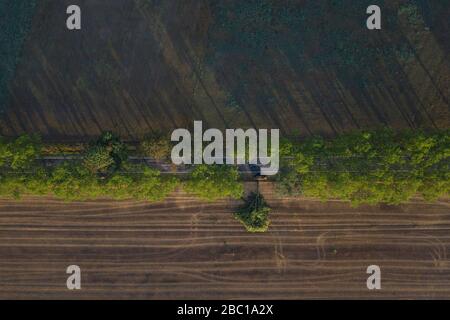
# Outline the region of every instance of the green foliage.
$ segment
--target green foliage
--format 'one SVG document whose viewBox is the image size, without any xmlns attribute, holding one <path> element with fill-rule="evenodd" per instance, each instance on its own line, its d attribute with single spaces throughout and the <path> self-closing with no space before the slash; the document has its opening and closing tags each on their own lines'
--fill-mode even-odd
<svg viewBox="0 0 450 320">
<path fill-rule="evenodd" d="M 111 155 L 109 150 L 103 146 L 92 146 L 88 151 L 84 157 L 83 163 L 86 169 L 87 169 L 93 174 L 99 174 L 97 173 L 103 174 L 107 172 L 115 163 L 114 159 Z"/>
<path fill-rule="evenodd" d="M 8 162 L 12 155 L 10 151 L 9 145 L 5 138 L 4 138 L 0 136 L 0 167 L 4 166 Z"/>
<path fill-rule="evenodd" d="M 8 142 L 5 138 L 0 137 L 0 167 L 4 166 L 8 166 L 11 170 L 20 170 L 25 169 L 31 166 L 31 165 L 41 153 L 42 147 L 40 140 L 37 136 L 32 136 L 24 135 Z"/>
<path fill-rule="evenodd" d="M 269 214 L 271 210 L 268 206 L 263 197 L 260 193 L 253 193 L 244 201 L 246 201 L 245 205 L 239 209 L 235 214 L 235 218 L 242 223 L 245 227 L 247 231 L 252 232 L 265 232 L 268 230 L 270 223 Z"/>
<path fill-rule="evenodd" d="M 116 168 L 118 169 L 122 163 L 127 160 L 128 154 L 128 149 L 126 144 L 122 142 L 118 136 L 111 132 L 106 132 L 101 135 L 96 144 L 98 146 L 106 147 L 109 151 L 115 162 Z"/>
<path fill-rule="evenodd" d="M 237 199 L 241 197 L 243 193 L 243 185 L 239 181 L 239 174 L 237 168 L 229 165 L 206 165 L 205 164 L 196 166 L 185 183 L 184 187 L 186 191 L 195 195 L 205 200 L 212 201 L 222 198 L 229 197 Z"/>
<path fill-rule="evenodd" d="M 281 170 L 277 184 L 278 191 L 284 195 L 315 197 L 325 200 L 336 199 L 351 201 L 354 205 L 383 203 L 396 204 L 406 201 L 418 194 L 430 201 L 450 194 L 450 134 L 448 130 L 432 132 L 408 131 L 397 133 L 387 129 L 378 131 L 348 133 L 329 140 L 319 137 L 313 137 L 300 142 L 284 140 L 280 144 Z M 85 157 L 82 162 L 68 161 L 54 167 L 45 167 L 35 160 L 40 155 L 41 145 L 37 137 L 24 136 L 10 140 L 0 138 L 0 196 L 17 198 L 23 195 L 52 195 L 68 201 L 107 198 L 157 201 L 163 199 L 178 186 L 179 181 L 172 177 L 162 176 L 159 171 L 142 165 L 130 165 L 123 161 L 127 147 L 112 135 L 103 137 L 89 150 L 93 154 Z M 224 165 L 200 165 L 195 167 L 184 184 L 185 190 L 203 199 L 211 201 L 226 197 L 238 199 L 243 195 L 243 187 L 236 167 Z M 91 173 L 103 172 L 108 168 L 107 175 L 96 175 Z M 117 157 L 121 168 L 117 169 Z"/>
<path fill-rule="evenodd" d="M 7 174 L 0 174 L 0 196 L 13 198 L 18 199 L 24 194 L 35 195 L 45 195 L 49 194 L 49 174 L 46 169 L 37 167 L 33 169 L 33 173 L 26 173 L 18 171 Z"/>
<path fill-rule="evenodd" d="M 62 165 L 57 167 L 52 173 L 49 183 L 52 194 L 58 198 L 68 201 L 95 199 L 96 198 L 103 195 L 103 190 L 97 178 L 91 174 L 91 172 L 82 166 L 69 163 L 65 163 Z"/>
<path fill-rule="evenodd" d="M 144 166 L 131 166 L 125 171 L 115 173 L 105 184 L 105 191 L 107 195 L 117 200 L 129 199 L 151 201 L 161 201 L 171 193 L 178 186 L 179 182 L 175 177 L 162 177 L 160 171 Z"/>
<path fill-rule="evenodd" d="M 40 151 L 39 141 L 35 138 L 24 136 L 20 137 L 9 141 L 1 137 L 0 138 L 0 196 L 19 198 L 22 193 L 27 193 L 29 189 L 35 194 L 40 194 L 45 193 L 45 185 L 41 182 L 42 176 L 45 170 L 41 168 L 37 170 L 36 175 L 30 176 L 23 173 L 24 170 L 31 170 L 34 162 Z"/>
<path fill-rule="evenodd" d="M 34 161 L 39 154 L 41 147 L 37 137 L 23 136 L 11 141 L 0 138 L 0 190 L 0 196 L 19 198 L 23 195 L 46 195 L 53 196 L 66 201 L 79 201 L 102 198 L 111 198 L 117 200 L 132 199 L 136 200 L 159 201 L 168 196 L 178 185 L 179 181 L 173 177 L 162 177 L 158 170 L 139 165 L 140 166 L 126 165 L 124 161 L 127 147 L 115 136 L 108 133 L 102 136 L 89 150 L 81 163 L 70 161 L 65 162 L 52 168 L 46 168 Z M 96 173 L 108 173 L 108 175 L 96 175 Z M 120 170 L 115 169 L 120 165 Z"/>
<path fill-rule="evenodd" d="M 0 196 L 10 197 L 18 199 L 23 195 L 44 195 L 53 196 L 59 199 L 67 201 L 77 201 L 94 200 L 100 198 L 108 198 L 116 200 L 133 200 L 158 201 L 162 200 L 166 197 L 176 188 L 179 183 L 177 179 L 173 177 L 162 177 L 159 171 L 147 167 L 137 166 L 128 167 L 127 170 L 116 172 L 108 179 L 101 179 L 92 174 L 84 166 L 72 163 L 64 163 L 51 170 L 48 171 L 43 168 L 37 168 L 31 172 L 27 173 L 21 173 L 0 175 Z"/>
<path fill-rule="evenodd" d="M 175 189 L 178 184 L 178 180 L 172 177 L 168 178 L 163 178 L 158 170 L 152 169 L 145 166 L 130 166 L 119 172 L 115 172 L 112 176 L 107 179 L 100 179 L 94 176 L 86 169 L 82 166 L 75 166 L 72 164 L 64 164 L 54 170 L 51 179 L 51 192 L 56 196 L 67 201 L 103 198 L 111 198 L 115 200 L 134 200 L 157 201 L 163 200 L 166 197 Z"/>
<path fill-rule="evenodd" d="M 92 143 L 90 147 L 87 151 L 84 158 L 84 166 L 92 173 L 97 173 L 104 174 L 109 172 L 113 172 L 120 169 L 123 163 L 128 157 L 128 152 L 126 144 L 123 143 L 118 136 L 110 132 L 104 132 L 96 142 Z"/>
<path fill-rule="evenodd" d="M 148 136 L 141 142 L 140 147 L 141 153 L 146 156 L 151 157 L 157 160 L 164 160 L 169 158 L 171 153 L 172 145 L 171 147 L 171 142 L 169 137 L 160 133 L 155 133 Z"/>
<path fill-rule="evenodd" d="M 281 151 L 285 158 L 278 180 L 277 188 L 280 193 L 286 195 L 316 197 L 324 200 L 335 199 L 341 199 L 351 201 L 354 205 L 383 203 L 396 204 L 409 200 L 413 196 L 420 192 L 426 199 L 432 200 L 442 196 L 450 194 L 450 136 L 448 131 L 430 133 L 418 132 L 409 132 L 395 133 L 390 130 L 380 130 L 376 131 L 346 134 L 328 141 L 318 138 L 311 138 L 299 143 L 286 141 L 282 143 Z"/>
<path fill-rule="evenodd" d="M 105 193 L 116 200 L 124 200 L 133 198 L 134 194 L 133 193 L 134 182 L 133 177 L 123 172 L 118 172 L 109 178 L 105 185 L 104 184 Z"/>
<path fill-rule="evenodd" d="M 162 177 L 160 171 L 146 167 L 142 167 L 141 172 L 142 172 L 136 180 L 134 187 L 134 194 L 135 199 L 139 200 L 158 201 L 162 200 L 175 190 L 175 188 L 179 185 L 179 181 L 174 177 Z"/>
</svg>

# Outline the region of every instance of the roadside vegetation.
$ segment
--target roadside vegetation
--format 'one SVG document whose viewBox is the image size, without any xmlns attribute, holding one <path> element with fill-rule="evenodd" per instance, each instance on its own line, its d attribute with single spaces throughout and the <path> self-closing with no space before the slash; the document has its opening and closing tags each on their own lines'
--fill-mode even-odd
<svg viewBox="0 0 450 320">
<path fill-rule="evenodd" d="M 201 165 L 195 166 L 189 177 L 185 183 L 184 189 L 188 192 L 202 199 L 209 201 L 214 201 L 226 197 L 238 199 L 242 197 L 244 191 L 242 183 L 239 180 L 239 173 L 236 167 L 225 165 L 209 165 L 203 164 Z"/>
<path fill-rule="evenodd" d="M 170 158 L 172 146 L 170 139 L 170 137 L 160 132 L 157 132 L 152 134 L 148 135 L 142 140 L 140 144 L 139 149 L 142 155 L 153 158 L 154 159 L 160 161 L 166 160 Z"/>
<path fill-rule="evenodd" d="M 407 201 L 418 194 L 431 201 L 450 193 L 450 136 L 449 131 L 444 131 L 428 133 L 415 131 L 408 131 L 397 133 L 387 129 L 369 132 L 361 132 L 342 135 L 336 138 L 327 140 L 320 137 L 315 137 L 296 142 L 290 141 L 283 141 L 281 151 L 283 161 L 282 167 L 277 183 L 277 190 L 284 195 L 313 197 L 325 200 L 338 199 L 351 201 L 353 205 L 386 203 L 397 204 Z"/>
<path fill-rule="evenodd" d="M 131 164 L 127 162 L 127 146 L 114 134 L 107 132 L 89 146 L 80 159 L 62 161 L 54 166 L 46 166 L 39 159 L 44 149 L 38 137 L 22 136 L 13 140 L 0 139 L 0 196 L 19 198 L 24 195 L 50 195 L 66 201 L 77 201 L 104 198 L 111 198 L 117 200 L 131 199 L 136 200 L 157 201 L 162 200 L 174 190 L 180 182 L 174 177 L 163 177 L 158 170 L 142 165 Z"/>
<path fill-rule="evenodd" d="M 120 138 L 111 132 L 107 132 L 102 134 L 99 139 L 91 144 L 84 156 L 83 163 L 84 167 L 89 170 L 92 174 L 107 175 L 112 173 L 120 169 L 125 161 L 128 159 L 128 150 L 127 145 L 120 141 Z"/>
<path fill-rule="evenodd" d="M 248 232 L 256 233 L 259 232 L 266 232 L 270 225 L 270 221 L 269 216 L 271 209 L 265 201 L 263 197 L 260 193 L 251 193 L 245 200 L 245 204 L 234 214 L 235 218 L 243 224 Z"/>
<path fill-rule="evenodd" d="M 281 141 L 281 168 L 275 182 L 277 192 L 283 196 L 320 198 L 325 201 L 335 199 L 348 201 L 356 206 L 364 204 L 399 204 L 419 195 L 430 202 L 450 194 L 450 132 L 446 130 L 432 132 L 410 131 L 396 132 L 386 129 L 344 134 L 331 139 L 316 137 Z M 43 144 L 37 136 L 23 136 L 13 139 L 0 138 L 0 196 L 18 198 L 22 196 L 51 196 L 67 201 L 79 201 L 106 198 L 118 200 L 159 201 L 164 199 L 179 186 L 197 198 L 207 201 L 214 201 L 224 198 L 243 199 L 244 189 L 237 167 L 225 165 L 196 165 L 182 181 L 169 172 L 163 173 L 142 163 L 129 161 L 130 146 L 108 131 L 95 141 L 83 147 L 79 144 L 74 147 L 60 145 L 56 148 Z M 249 232 L 265 232 L 270 224 L 269 214 L 271 210 L 260 193 L 250 195 L 244 199 L 245 204 L 235 213 L 235 218 L 242 223 Z M 152 151 L 150 155 L 161 155 L 161 159 L 167 158 L 167 144 L 159 137 L 145 145 Z M 43 157 L 53 153 L 60 156 L 60 150 L 70 150 L 69 157 L 47 162 Z M 142 148 L 135 151 L 142 155 Z"/>
</svg>

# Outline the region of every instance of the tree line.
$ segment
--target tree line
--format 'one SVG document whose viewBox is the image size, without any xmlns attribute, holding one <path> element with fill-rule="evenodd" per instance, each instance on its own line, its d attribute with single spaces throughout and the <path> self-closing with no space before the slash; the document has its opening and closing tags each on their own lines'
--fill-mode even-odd
<svg viewBox="0 0 450 320">
<path fill-rule="evenodd" d="M 278 193 L 283 196 L 320 198 L 324 201 L 334 199 L 349 201 L 354 205 L 387 203 L 399 204 L 419 194 L 429 202 L 450 194 L 450 130 L 431 131 L 404 131 L 398 132 L 388 129 L 348 133 L 329 139 L 319 136 L 302 139 L 296 138 L 282 139 L 280 150 L 281 166 L 279 174 L 274 182 Z M 111 198 L 117 200 L 161 201 L 180 187 L 190 194 L 203 200 L 214 201 L 223 198 L 242 199 L 245 203 L 235 214 L 236 219 L 242 222 L 249 232 L 266 231 L 270 223 L 269 216 L 270 208 L 259 193 L 252 194 L 243 200 L 244 189 L 237 167 L 225 165 L 195 165 L 184 180 L 172 174 L 162 175 L 159 170 L 144 164 L 134 164 L 129 161 L 130 147 L 112 132 L 106 132 L 96 140 L 75 152 L 80 156 L 74 159 L 61 161 L 51 166 L 40 160 L 44 153 L 58 153 L 58 149 L 44 144 L 37 136 L 24 135 L 14 139 L 0 138 L 0 196 L 17 198 L 28 195 L 52 196 L 67 201 L 78 201 Z M 162 134 L 152 134 L 141 142 L 135 153 L 164 161 L 170 158 L 171 143 L 169 137 Z M 70 150 L 70 146 L 59 149 Z"/>
<path fill-rule="evenodd" d="M 335 199 L 351 201 L 353 205 L 386 203 L 390 204 L 398 204 L 409 200 L 418 194 L 431 201 L 435 200 L 450 193 L 450 135 L 448 130 L 430 132 L 418 131 L 408 131 L 396 132 L 386 129 L 372 131 L 344 134 L 332 139 L 325 139 L 321 137 L 314 137 L 299 141 L 283 141 L 280 152 L 282 161 L 280 174 L 277 183 L 277 189 L 283 195 L 316 197 L 324 200 Z"/>
</svg>

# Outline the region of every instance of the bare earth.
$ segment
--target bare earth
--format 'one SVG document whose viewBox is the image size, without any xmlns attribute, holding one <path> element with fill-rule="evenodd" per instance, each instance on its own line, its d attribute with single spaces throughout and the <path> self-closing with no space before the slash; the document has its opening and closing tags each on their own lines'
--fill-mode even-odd
<svg viewBox="0 0 450 320">
<path fill-rule="evenodd" d="M 418 200 L 407 205 L 354 208 L 343 202 L 322 202 L 310 200 L 295 201 L 275 197 L 269 184 L 262 185 L 262 190 L 273 209 L 271 230 L 265 234 L 248 234 L 232 216 L 233 209 L 240 203 L 227 201 L 212 203 L 202 203 L 179 192 L 165 202 L 155 204 L 127 202 L 97 201 L 71 204 L 42 198 L 31 198 L 24 201 L 0 200 L 0 299 L 62 299 L 128 299 L 227 299 L 246 298 L 269 299 L 341 298 L 450 298 L 450 263 L 448 258 L 450 239 L 450 202 L 445 200 L 432 205 Z M 72 264 L 78 264 L 82 270 L 82 291 L 70 291 L 66 289 L 66 267 Z M 369 291 L 366 287 L 366 268 L 372 264 L 380 265 L 382 273 L 382 291 Z"/>
<path fill-rule="evenodd" d="M 240 68 L 239 59 L 229 61 L 225 66 L 212 66 L 205 62 L 209 44 L 208 31 L 213 19 L 209 1 L 163 1 L 81 0 L 77 2 L 83 9 L 83 29 L 77 33 L 65 29 L 66 9 L 72 0 L 42 1 L 39 6 L 14 80 L 10 87 L 11 100 L 0 120 L 0 135 L 15 136 L 24 133 L 38 133 L 50 141 L 83 141 L 99 135 L 102 131 L 112 130 L 129 140 L 135 140 L 148 133 L 158 130 L 170 132 L 174 129 L 190 127 L 194 120 L 202 120 L 207 128 L 279 128 L 283 135 L 298 134 L 308 136 L 317 134 L 334 136 L 339 133 L 383 126 L 397 129 L 414 128 L 448 128 L 450 123 L 450 70 L 448 40 L 448 14 L 444 11 L 434 19 L 436 26 L 430 31 L 423 31 L 417 34 L 406 28 L 399 28 L 405 43 L 410 43 L 415 49 L 415 58 L 406 63 L 395 62 L 393 66 L 373 61 L 370 85 L 362 89 L 358 80 L 344 81 L 337 70 L 319 67 L 309 71 L 300 66 L 298 60 L 288 59 L 283 51 L 271 49 L 271 64 L 244 72 Z M 234 94 L 234 86 L 243 87 L 246 83 L 237 107 L 229 104 L 229 96 Z M 381 31 L 379 43 L 390 43 L 394 40 Z M 343 19 L 341 15 L 329 17 L 331 25 Z M 390 0 L 391 5 L 399 1 Z"/>
</svg>

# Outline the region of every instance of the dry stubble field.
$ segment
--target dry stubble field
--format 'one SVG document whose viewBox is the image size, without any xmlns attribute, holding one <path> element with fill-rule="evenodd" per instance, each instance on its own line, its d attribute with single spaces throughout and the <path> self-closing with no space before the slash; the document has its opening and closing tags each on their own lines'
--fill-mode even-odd
<svg viewBox="0 0 450 320">
<path fill-rule="evenodd" d="M 448 258 L 450 241 L 450 203 L 446 201 L 430 204 L 418 201 L 400 206 L 389 206 L 353 208 L 342 202 L 321 202 L 305 199 L 295 201 L 274 196 L 270 185 L 263 185 L 262 190 L 273 209 L 271 230 L 265 234 L 248 234 L 231 215 L 237 203 L 225 201 L 214 203 L 199 202 L 178 192 L 166 201 L 157 204 L 102 201 L 69 204 L 47 199 L 27 199 L 23 202 L 0 200 L 0 298 L 77 299 L 99 298 L 104 299 L 226 299 L 247 298 L 270 299 L 337 298 L 448 298 L 450 294 L 450 262 Z M 366 267 L 372 264 L 380 265 L 382 272 L 382 291 L 369 291 L 366 287 Z M 66 287 L 66 266 L 78 264 L 82 270 L 82 291 L 69 291 Z"/>
</svg>

